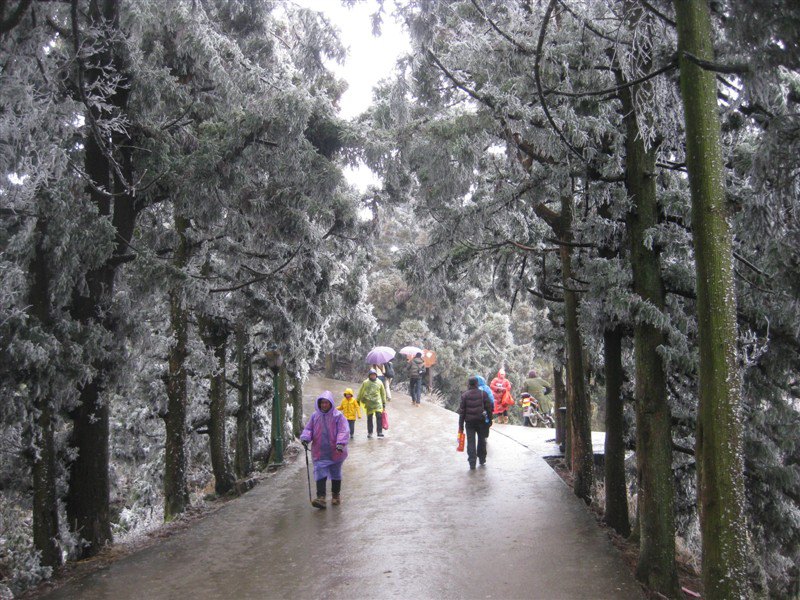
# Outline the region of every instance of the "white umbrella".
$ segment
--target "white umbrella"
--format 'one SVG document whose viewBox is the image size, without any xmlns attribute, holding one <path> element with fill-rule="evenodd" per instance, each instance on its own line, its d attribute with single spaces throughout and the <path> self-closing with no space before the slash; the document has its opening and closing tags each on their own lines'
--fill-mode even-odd
<svg viewBox="0 0 800 600">
<path fill-rule="evenodd" d="M 414 346 L 406 346 L 399 350 L 399 353 L 405 355 L 415 357 L 417 353 L 422 353 L 423 351 L 422 349 Z"/>
</svg>

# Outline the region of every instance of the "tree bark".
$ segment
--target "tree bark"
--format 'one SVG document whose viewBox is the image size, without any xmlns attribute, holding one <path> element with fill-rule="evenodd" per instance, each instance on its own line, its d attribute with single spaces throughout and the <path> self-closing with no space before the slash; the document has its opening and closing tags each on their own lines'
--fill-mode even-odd
<svg viewBox="0 0 800 600">
<path fill-rule="evenodd" d="M 223 495 L 229 492 L 235 486 L 235 479 L 231 470 L 227 447 L 226 424 L 226 383 L 225 379 L 227 344 L 228 331 L 222 322 L 211 317 L 203 316 L 201 320 L 201 334 L 207 347 L 213 350 L 217 361 L 217 368 L 210 378 L 209 435 L 210 453 L 213 473 L 215 478 L 215 491 L 217 495 Z"/>
<path fill-rule="evenodd" d="M 604 483 L 605 493 L 605 522 L 622 536 L 627 537 L 630 532 L 625 471 L 624 420 L 624 404 L 622 393 L 624 374 L 622 362 L 622 345 L 623 333 L 620 325 L 604 331 L 604 352 L 606 391 Z"/>
<path fill-rule="evenodd" d="M 326 353 L 325 358 L 325 377 L 331 379 L 335 378 L 335 357 L 332 351 Z"/>
<path fill-rule="evenodd" d="M 572 277 L 572 250 L 570 244 L 572 240 L 573 200 L 571 193 L 562 194 L 561 203 L 560 254 L 564 292 L 565 314 L 565 331 L 567 354 L 567 375 L 571 392 L 567 395 L 571 467 L 574 479 L 574 493 L 588 503 L 591 502 L 591 493 L 593 481 L 593 453 L 591 439 L 590 412 L 589 396 L 586 392 L 582 341 L 578 323 L 578 297 Z"/>
<path fill-rule="evenodd" d="M 167 384 L 167 413 L 164 418 L 165 426 L 164 521 L 170 521 L 184 512 L 189 503 L 189 497 L 186 473 L 186 442 L 187 376 L 185 361 L 188 355 L 187 347 L 188 335 L 188 312 L 184 304 L 184 287 L 182 283 L 175 283 L 169 292 L 170 316 L 170 324 L 173 342 L 169 350 Z M 175 268 L 180 271 L 185 268 L 188 258 L 188 246 L 186 238 L 187 219 L 175 213 L 175 224 L 178 240 L 174 262 Z"/>
<path fill-rule="evenodd" d="M 715 73 L 704 70 L 686 57 L 685 52 L 706 61 L 714 61 L 713 40 L 709 6 L 705 0 L 676 0 L 674 4 L 677 24 L 681 91 L 684 108 L 686 132 L 686 157 L 692 201 L 692 222 L 696 269 L 699 351 L 699 401 L 696 449 L 698 476 L 699 509 L 702 539 L 702 564 L 704 591 L 708 599 L 752 597 L 752 587 L 747 575 L 751 553 L 746 527 L 740 408 L 741 385 L 737 367 L 737 339 L 736 306 L 732 261 L 732 238 L 725 201 L 723 169 Z"/>
<path fill-rule="evenodd" d="M 236 346 L 238 373 L 238 381 L 239 387 L 238 391 L 239 405 L 237 413 L 235 471 L 237 479 L 245 477 L 252 471 L 253 425 L 253 403 L 250 394 L 250 387 L 249 380 L 251 376 L 249 365 L 250 356 L 247 351 L 248 337 L 246 330 L 242 325 L 236 328 Z"/>
<path fill-rule="evenodd" d="M 32 473 L 33 477 L 33 534 L 34 546 L 40 554 L 40 563 L 45 566 L 56 567 L 62 565 L 62 556 L 58 541 L 59 537 L 58 496 L 56 492 L 55 447 L 52 400 L 48 389 L 42 390 L 33 389 L 33 405 L 37 415 L 33 431 L 32 445 L 33 449 Z M 44 331 L 52 329 L 52 319 L 50 297 L 51 274 L 49 267 L 49 258 L 45 247 L 47 235 L 47 220 L 40 215 L 36 223 L 36 239 L 34 255 L 30 270 L 31 282 L 29 297 L 30 311 Z"/>
<path fill-rule="evenodd" d="M 299 438 L 303 428 L 303 397 L 302 384 L 300 379 L 296 374 L 292 376 L 292 404 L 293 408 L 292 429 L 294 437 Z"/>
<path fill-rule="evenodd" d="M 658 348 L 666 343 L 665 335 L 645 313 L 635 316 L 634 331 L 636 425 L 636 447 L 640 544 L 636 575 L 647 586 L 668 597 L 681 598 L 675 560 L 674 492 L 672 462 L 671 419 L 664 367 Z M 632 206 L 626 220 L 631 252 L 631 263 L 634 290 L 642 301 L 660 313 L 665 309 L 665 294 L 660 267 L 660 251 L 657 245 L 647 245 L 648 230 L 658 225 L 658 202 L 655 176 L 656 148 L 645 146 L 637 121 L 632 88 L 624 88 L 620 92 L 626 130 L 626 150 L 625 187 Z"/>
<path fill-rule="evenodd" d="M 88 296 L 83 296 L 80 289 L 74 290 L 71 311 L 74 318 L 89 327 L 99 322 L 116 339 L 114 318 L 110 310 L 119 258 L 127 254 L 136 219 L 135 199 L 128 184 L 133 181 L 131 140 L 126 130 L 120 129 L 113 133 L 110 140 L 104 138 L 90 126 L 84 140 L 84 162 L 86 174 L 93 183 L 86 188 L 96 206 L 99 220 L 110 220 L 115 233 L 116 246 L 111 256 L 102 266 L 87 273 L 85 279 Z M 73 424 L 69 444 L 78 454 L 70 465 L 69 487 L 66 499 L 68 525 L 87 542 L 80 550 L 80 558 L 96 555 L 112 538 L 109 505 L 109 409 L 101 393 L 114 366 L 113 357 L 109 351 L 106 356 L 95 361 L 93 378 L 81 386 L 78 407 L 69 414 Z M 87 90 L 115 86 L 103 103 L 96 102 L 87 107 L 87 122 L 91 124 L 125 113 L 131 88 L 131 81 L 125 65 L 122 45 L 115 41 L 114 32 L 119 32 L 119 3 L 109 0 L 94 0 L 89 5 L 90 36 L 99 31 L 101 38 L 94 40 L 99 49 L 90 60 L 80 60 L 78 67 L 86 78 L 80 91 L 82 97 Z M 73 10 L 73 33 L 78 34 L 77 12 Z M 84 63 L 104 66 L 83 69 Z M 113 192 L 113 205 L 110 197 L 103 190 Z"/>
<path fill-rule="evenodd" d="M 562 424 L 557 429 L 557 436 L 556 443 L 560 444 L 565 442 L 566 423 L 561 423 L 563 418 L 560 408 L 566 406 L 566 389 L 563 377 L 563 367 L 557 362 L 553 367 L 554 402 L 557 422 Z"/>
</svg>

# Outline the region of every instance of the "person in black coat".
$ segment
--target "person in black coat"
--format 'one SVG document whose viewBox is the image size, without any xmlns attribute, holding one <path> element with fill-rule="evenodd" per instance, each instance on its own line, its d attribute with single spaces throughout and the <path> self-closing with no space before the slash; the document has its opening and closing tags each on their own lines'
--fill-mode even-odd
<svg viewBox="0 0 800 600">
<path fill-rule="evenodd" d="M 470 469 L 475 469 L 477 460 L 483 466 L 486 462 L 486 440 L 492 417 L 492 402 L 487 393 L 478 387 L 478 379 L 471 376 L 468 381 L 468 388 L 461 396 L 460 406 L 458 410 L 459 418 L 459 431 L 463 433 L 466 427 L 467 455 Z"/>
</svg>

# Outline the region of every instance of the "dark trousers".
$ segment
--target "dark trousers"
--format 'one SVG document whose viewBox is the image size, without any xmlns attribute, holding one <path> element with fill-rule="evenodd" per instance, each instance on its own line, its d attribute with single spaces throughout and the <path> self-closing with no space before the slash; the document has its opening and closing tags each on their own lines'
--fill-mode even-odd
<svg viewBox="0 0 800 600">
<path fill-rule="evenodd" d="M 534 427 L 530 417 L 529 416 L 525 416 L 523 425 L 529 427 Z"/>
<path fill-rule="evenodd" d="M 325 498 L 326 494 L 326 487 L 327 479 L 320 479 L 316 481 L 316 485 L 317 497 Z M 341 480 L 332 480 L 332 493 L 337 496 L 341 490 Z"/>
<path fill-rule="evenodd" d="M 466 441 L 468 462 L 473 467 L 476 463 L 476 455 L 482 465 L 486 460 L 486 437 L 487 429 L 486 424 L 482 423 L 477 425 L 473 424 L 465 424 L 466 436 Z M 477 449 L 476 446 L 476 438 L 477 440 Z"/>
<path fill-rule="evenodd" d="M 419 404 L 421 400 L 422 382 L 422 378 L 416 378 L 414 379 L 410 379 L 409 386 L 409 392 L 413 402 Z"/>
<path fill-rule="evenodd" d="M 354 436 L 355 420 L 348 420 L 350 435 L 352 437 Z"/>
<path fill-rule="evenodd" d="M 380 434 L 382 433 L 382 412 L 375 412 L 374 415 L 376 423 L 377 429 L 377 433 Z M 368 434 L 372 435 L 373 431 L 373 414 L 367 414 L 367 424 Z"/>
</svg>

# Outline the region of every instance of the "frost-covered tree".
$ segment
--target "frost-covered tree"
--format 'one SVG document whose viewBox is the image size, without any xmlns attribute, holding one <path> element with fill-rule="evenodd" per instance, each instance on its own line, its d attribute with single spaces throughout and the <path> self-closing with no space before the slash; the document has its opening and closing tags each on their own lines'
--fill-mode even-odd
<svg viewBox="0 0 800 600">
<path fill-rule="evenodd" d="M 357 269 L 362 235 L 356 196 L 345 186 L 337 161 L 349 135 L 347 125 L 334 116 L 342 86 L 326 69 L 320 57 L 342 57 L 342 47 L 321 15 L 289 5 L 218 2 L 139 2 L 20 3 L 12 24 L 3 12 L 3 56 L 2 117 L 3 228 L 1 242 L 4 281 L 2 371 L 4 458 L 3 478 L 15 482 L 2 502 L 25 502 L 28 480 L 34 479 L 34 539 L 45 565 L 58 565 L 63 550 L 73 556 L 95 552 L 112 536 L 140 529 L 164 500 L 164 517 L 174 519 L 207 481 L 209 452 L 201 433 L 209 424 L 209 373 L 213 376 L 219 458 L 229 460 L 234 411 L 246 417 L 236 425 L 252 443 L 236 449 L 247 459 L 269 415 L 257 403 L 271 394 L 258 370 L 258 356 L 269 341 L 279 342 L 299 385 L 337 326 L 363 333 L 373 327 Z M 237 336 L 238 403 L 233 411 L 224 364 L 231 362 L 234 344 L 202 344 L 203 320 Z M 59 498 L 67 498 L 68 521 L 87 542 L 76 545 L 59 524 Z M 20 547 L 7 556 L 20 556 L 30 550 Z M 33 581 L 47 571 L 28 570 Z"/>
</svg>

